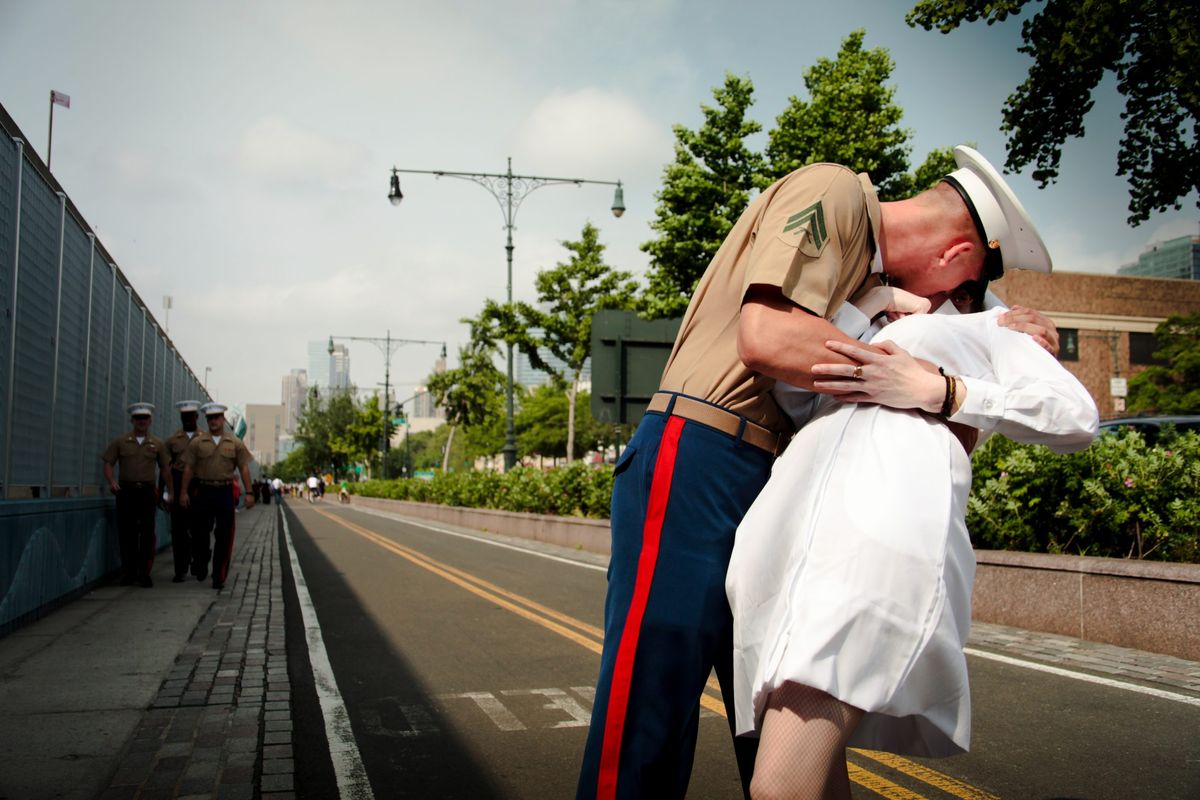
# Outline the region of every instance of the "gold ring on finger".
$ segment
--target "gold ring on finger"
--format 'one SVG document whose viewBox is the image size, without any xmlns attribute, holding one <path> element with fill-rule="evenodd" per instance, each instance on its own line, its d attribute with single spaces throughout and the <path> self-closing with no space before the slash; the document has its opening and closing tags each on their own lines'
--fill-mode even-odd
<svg viewBox="0 0 1200 800">
<path fill-rule="evenodd" d="M 853 370 L 852 375 L 854 379 L 859 380 L 863 379 L 863 369 L 862 365 L 856 365 Z"/>
</svg>

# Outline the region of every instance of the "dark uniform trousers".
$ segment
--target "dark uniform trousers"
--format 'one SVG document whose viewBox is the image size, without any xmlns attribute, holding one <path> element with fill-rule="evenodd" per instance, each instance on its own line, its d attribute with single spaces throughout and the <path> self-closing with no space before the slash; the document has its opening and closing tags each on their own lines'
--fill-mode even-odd
<svg viewBox="0 0 1200 800">
<path fill-rule="evenodd" d="M 611 521 L 612 546 L 605 611 L 605 632 L 598 684 L 578 789 L 577 798 L 684 798 L 694 758 L 701 695 L 711 670 L 715 667 L 732 728 L 732 619 L 725 593 L 725 577 L 737 526 L 768 479 L 775 456 L 730 435 L 684 418 L 647 412 L 615 468 Z M 749 785 L 758 740 L 741 737 L 734 742 L 744 788 Z"/>
<path fill-rule="evenodd" d="M 175 576 L 183 577 L 189 572 L 201 579 L 207 575 L 210 555 L 208 534 L 206 530 L 202 535 L 195 523 L 195 506 L 185 510 L 180 503 L 183 494 L 181 470 L 171 469 L 175 501 L 170 516 Z M 193 478 L 190 499 L 195 504 L 197 483 Z"/>
<path fill-rule="evenodd" d="M 143 579 L 149 577 L 157 547 L 155 520 L 157 506 L 156 487 L 153 481 L 140 482 L 120 482 L 120 490 L 116 495 L 117 523 L 123 575 L 129 579 Z"/>
<path fill-rule="evenodd" d="M 236 504 L 231 483 L 212 484 L 201 481 L 194 503 L 195 513 L 193 533 L 203 544 L 206 564 L 209 532 L 213 533 L 212 562 L 213 583 L 223 585 L 226 579 L 233 548 L 235 529 L 235 510 Z"/>
</svg>

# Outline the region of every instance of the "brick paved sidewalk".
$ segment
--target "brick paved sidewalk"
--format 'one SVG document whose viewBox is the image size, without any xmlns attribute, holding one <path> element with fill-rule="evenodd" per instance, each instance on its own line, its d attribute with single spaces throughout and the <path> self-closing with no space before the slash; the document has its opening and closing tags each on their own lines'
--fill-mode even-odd
<svg viewBox="0 0 1200 800">
<path fill-rule="evenodd" d="M 277 543 L 278 506 L 271 505 L 256 513 L 238 513 L 238 523 L 249 522 L 249 530 L 237 529 L 234 554 L 227 583 L 199 622 L 127 746 L 109 788 L 102 795 L 100 800 L 157 800 L 167 798 L 234 800 L 283 800 L 294 798 L 291 706 L 285 642 L 283 591 Z"/>
<path fill-rule="evenodd" d="M 1169 656 L 1047 633 L 1035 632 L 991 623 L 973 622 L 968 646 L 1021 659 L 1051 664 L 1061 667 L 1134 682 L 1173 692 L 1200 697 L 1200 663 Z"/>
</svg>

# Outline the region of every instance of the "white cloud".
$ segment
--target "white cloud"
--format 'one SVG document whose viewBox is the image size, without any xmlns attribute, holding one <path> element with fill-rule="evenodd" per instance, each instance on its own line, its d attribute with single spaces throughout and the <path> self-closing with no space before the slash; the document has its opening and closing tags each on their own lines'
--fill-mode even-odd
<svg viewBox="0 0 1200 800">
<path fill-rule="evenodd" d="M 516 150 L 522 156 L 535 157 L 540 169 L 570 171 L 565 177 L 572 177 L 583 169 L 599 175 L 610 175 L 615 171 L 629 174 L 661 165 L 665 154 L 670 155 L 671 140 L 669 128 L 654 120 L 625 95 L 596 88 L 589 87 L 570 91 L 555 91 L 541 100 L 519 127 L 516 136 Z"/>
<path fill-rule="evenodd" d="M 356 177 L 367 158 L 366 149 L 356 144 L 336 140 L 299 127 L 281 117 L 268 116 L 253 123 L 244 133 L 239 143 L 236 155 L 239 166 L 270 181 L 288 184 L 311 183 L 315 179 L 330 185 L 339 185 Z"/>
</svg>

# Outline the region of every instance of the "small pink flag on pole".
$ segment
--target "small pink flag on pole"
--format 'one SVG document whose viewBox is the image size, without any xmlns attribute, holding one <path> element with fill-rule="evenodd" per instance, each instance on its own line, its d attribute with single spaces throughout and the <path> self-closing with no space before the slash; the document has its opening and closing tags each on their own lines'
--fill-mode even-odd
<svg viewBox="0 0 1200 800">
<path fill-rule="evenodd" d="M 70 97 L 69 95 L 52 90 L 51 97 L 53 103 L 70 109 Z"/>
</svg>

